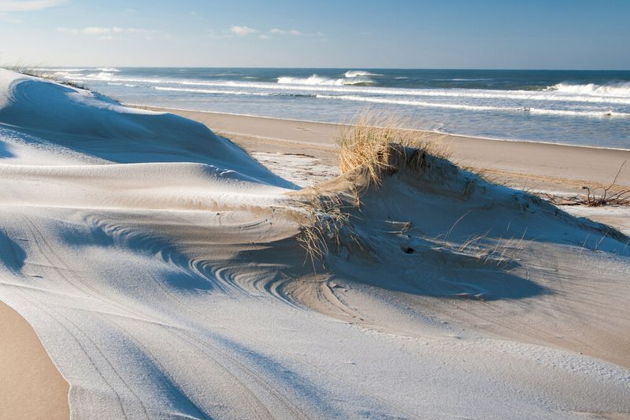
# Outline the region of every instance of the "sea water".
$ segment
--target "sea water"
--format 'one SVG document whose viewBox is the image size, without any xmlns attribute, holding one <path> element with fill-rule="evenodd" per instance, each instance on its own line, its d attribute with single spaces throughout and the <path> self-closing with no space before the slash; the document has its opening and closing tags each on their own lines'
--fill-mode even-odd
<svg viewBox="0 0 630 420">
<path fill-rule="evenodd" d="M 327 122 L 348 122 L 365 109 L 400 115 L 411 127 L 443 132 L 501 139 L 539 141 L 630 149 L 630 71 L 498 70 L 325 69 L 267 68 L 40 68 L 48 75 L 83 84 L 92 89 L 126 103 L 194 110 L 232 113 Z"/>
</svg>

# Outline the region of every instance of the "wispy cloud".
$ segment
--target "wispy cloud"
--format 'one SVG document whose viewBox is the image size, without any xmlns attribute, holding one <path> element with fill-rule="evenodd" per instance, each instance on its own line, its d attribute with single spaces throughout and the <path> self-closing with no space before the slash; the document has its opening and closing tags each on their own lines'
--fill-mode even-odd
<svg viewBox="0 0 630 420">
<path fill-rule="evenodd" d="M 66 2 L 66 0 L 0 0 L 0 13 L 9 12 L 23 12 L 39 10 L 48 8 L 56 6 Z"/>
<path fill-rule="evenodd" d="M 311 37 L 315 36 L 320 37 L 324 35 L 322 32 L 311 33 L 305 32 L 295 29 L 289 29 L 273 28 L 269 30 L 261 30 L 242 25 L 235 25 L 230 27 L 228 31 L 217 35 L 216 33 L 210 34 L 214 38 L 229 38 L 235 35 L 239 37 L 245 37 L 249 35 L 257 35 L 257 38 L 265 40 L 271 39 L 275 37 L 292 36 L 298 36 Z"/>
<path fill-rule="evenodd" d="M 302 32 L 294 29 L 286 30 L 275 28 L 274 28 L 269 31 L 271 34 L 280 35 L 288 35 L 299 36 L 304 35 Z"/>
<path fill-rule="evenodd" d="M 120 36 L 126 34 L 138 34 L 143 35 L 145 39 L 149 40 L 152 39 L 153 35 L 159 34 L 159 31 L 153 30 L 129 27 L 121 27 L 115 26 L 111 27 L 107 27 L 87 26 L 89 27 L 77 28 L 58 27 L 56 31 L 63 33 L 74 35 L 81 35 L 94 36 L 102 40 L 111 40 L 120 39 Z"/>
<path fill-rule="evenodd" d="M 230 32 L 231 32 L 238 36 L 246 36 L 251 34 L 258 33 L 259 31 L 250 27 L 246 26 L 241 26 L 235 25 L 231 27 L 230 28 Z"/>
<path fill-rule="evenodd" d="M 270 34 L 281 36 L 315 36 L 319 37 L 324 36 L 324 34 L 320 32 L 311 33 L 298 30 L 294 29 L 284 29 L 274 28 L 269 31 Z"/>
<path fill-rule="evenodd" d="M 227 39 L 237 37 L 246 37 L 251 35 L 255 35 L 259 39 L 265 40 L 288 36 L 318 37 L 322 37 L 325 35 L 320 32 L 305 32 L 294 29 L 282 29 L 278 28 L 266 29 L 257 29 L 242 25 L 233 25 L 229 29 L 220 32 L 212 31 L 208 32 L 208 37 L 215 39 Z"/>
</svg>

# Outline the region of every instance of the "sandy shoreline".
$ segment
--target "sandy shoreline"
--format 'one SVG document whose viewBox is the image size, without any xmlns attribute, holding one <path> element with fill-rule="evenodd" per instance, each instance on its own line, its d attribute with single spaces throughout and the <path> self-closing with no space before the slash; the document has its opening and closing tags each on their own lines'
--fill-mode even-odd
<svg viewBox="0 0 630 420">
<path fill-rule="evenodd" d="M 528 191 L 551 192 L 561 194 L 581 194 L 583 185 L 593 189 L 603 188 L 611 183 L 622 164 L 627 161 L 617 179 L 616 185 L 630 188 L 630 150 L 625 150 L 522 141 L 495 140 L 482 138 L 424 132 L 427 141 L 441 143 L 454 162 L 464 167 L 470 168 L 499 183 Z M 286 120 L 264 117 L 152 107 L 142 107 L 151 110 L 168 112 L 201 122 L 217 133 L 229 138 L 261 160 L 260 154 L 293 154 L 306 155 L 330 167 L 329 173 L 334 174 L 337 163 L 335 140 L 342 126 L 337 124 L 292 120 Z M 577 215 L 589 217 L 598 221 L 609 224 L 625 232 L 630 233 L 630 210 L 626 208 L 572 208 L 565 209 Z M 278 164 L 273 170 L 283 169 L 283 164 Z"/>
<path fill-rule="evenodd" d="M 9 419 L 28 418 L 65 419 L 69 417 L 68 398 L 68 384 L 59 373 L 30 325 L 16 311 L 0 301 L 0 369 L 3 378 L 0 382 L 0 419 Z"/>
<path fill-rule="evenodd" d="M 445 146 L 454 161 L 464 166 L 479 170 L 507 181 L 511 185 L 532 189 L 553 189 L 561 191 L 578 191 L 582 185 L 607 185 L 612 181 L 621 164 L 630 159 L 630 150 L 603 148 L 523 141 L 499 140 L 431 132 L 423 132 L 429 142 L 439 142 Z M 284 152 L 311 154 L 328 164 L 335 164 L 335 139 L 342 125 L 337 124 L 232 114 L 153 107 L 141 107 L 148 109 L 169 112 L 204 123 L 213 130 L 223 134 L 251 151 Z M 617 184 L 630 187 L 630 167 L 623 170 L 617 180 Z"/>
</svg>

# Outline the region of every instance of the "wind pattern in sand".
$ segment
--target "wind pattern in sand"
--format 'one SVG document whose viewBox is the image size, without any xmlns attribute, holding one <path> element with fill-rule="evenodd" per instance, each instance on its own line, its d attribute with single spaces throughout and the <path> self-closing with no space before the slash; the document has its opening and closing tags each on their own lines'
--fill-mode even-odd
<svg viewBox="0 0 630 420">
<path fill-rule="evenodd" d="M 1 70 L 0 83 L 0 299 L 20 313 L 32 325 L 58 369 L 70 385 L 69 403 L 73 418 L 105 419 L 314 418 L 526 418 L 572 418 L 576 412 L 628 412 L 629 370 L 578 352 L 537 344 L 538 340 L 585 332 L 599 338 L 587 350 L 601 353 L 615 339 L 626 349 L 628 323 L 627 238 L 599 224 L 575 218 L 524 193 L 490 184 L 445 162 L 435 161 L 436 172 L 427 174 L 422 194 L 402 173 L 375 195 L 365 194 L 365 212 L 354 220 L 365 244 L 377 237 L 379 253 L 330 253 L 326 275 L 312 271 L 295 239 L 305 207 L 294 204 L 297 186 L 271 173 L 237 146 L 198 123 L 174 115 L 136 110 L 97 94 Z M 464 327 L 478 319 L 477 329 Z M 595 266 L 599 278 L 590 278 Z"/>
</svg>

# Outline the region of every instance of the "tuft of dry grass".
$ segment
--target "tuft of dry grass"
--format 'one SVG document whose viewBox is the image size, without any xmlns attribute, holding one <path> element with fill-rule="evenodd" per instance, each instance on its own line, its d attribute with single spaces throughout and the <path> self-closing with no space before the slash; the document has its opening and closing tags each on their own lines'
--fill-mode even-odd
<svg viewBox="0 0 630 420">
<path fill-rule="evenodd" d="M 325 191 L 315 187 L 309 191 L 308 199 L 302 202 L 307 209 L 306 220 L 302 223 L 297 240 L 304 249 L 314 268 L 317 262 L 322 263 L 331 250 L 330 245 L 338 247 L 344 246 L 367 252 L 370 248 L 353 228 L 353 218 L 357 217 L 354 211 L 361 208 L 361 193 L 370 187 L 379 188 L 382 184 L 385 177 L 403 169 L 419 170 L 425 168 L 427 155 L 442 157 L 446 156 L 444 148 L 435 143 L 428 143 L 425 132 L 405 128 L 404 121 L 399 118 L 369 111 L 360 114 L 352 124 L 344 126 L 337 140 L 341 175 L 354 174 L 360 175 L 361 182 L 352 182 L 342 191 Z"/>
<path fill-rule="evenodd" d="M 367 176 L 368 186 L 380 186 L 385 175 L 404 167 L 413 167 L 419 164 L 423 152 L 443 157 L 447 154 L 434 142 L 428 143 L 426 133 L 416 130 L 405 128 L 404 120 L 394 116 L 369 111 L 360 114 L 353 123 L 345 126 L 337 139 L 341 175 L 354 171 L 363 171 Z"/>
<path fill-rule="evenodd" d="M 317 261 L 323 262 L 324 258 L 329 252 L 329 243 L 340 243 L 340 233 L 344 226 L 348 224 L 349 220 L 349 213 L 342 210 L 344 206 L 341 196 L 337 194 L 322 194 L 316 191 L 306 203 L 307 211 L 306 221 L 301 224 L 300 233 L 296 238 L 305 251 L 313 266 L 314 271 Z"/>
</svg>

